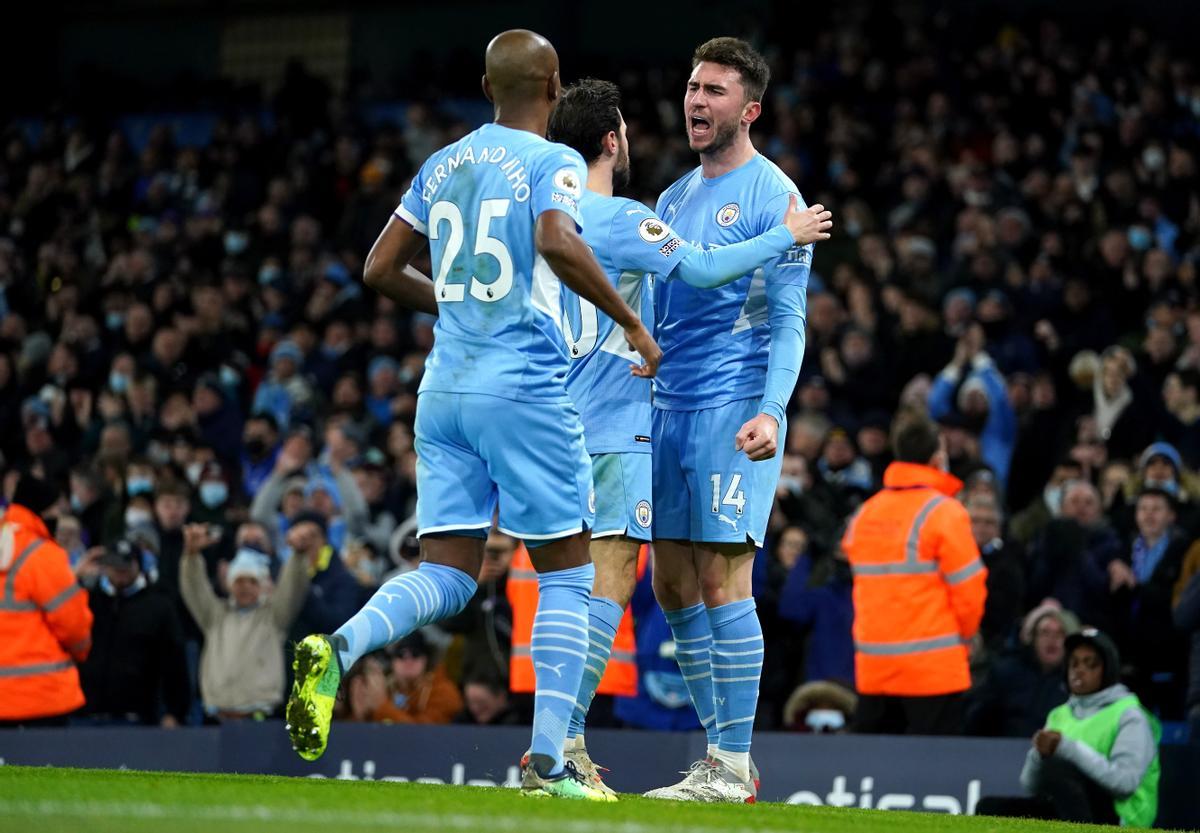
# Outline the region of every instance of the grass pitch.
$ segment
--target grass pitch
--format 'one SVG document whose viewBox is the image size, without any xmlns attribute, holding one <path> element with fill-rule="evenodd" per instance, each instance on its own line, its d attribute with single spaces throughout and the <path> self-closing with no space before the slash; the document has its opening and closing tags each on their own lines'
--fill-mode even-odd
<svg viewBox="0 0 1200 833">
<path fill-rule="evenodd" d="M 470 831 L 474 833 L 754 833 L 1002 833 L 1032 833 L 1036 830 L 1099 831 L 1100 827 L 916 813 L 764 804 L 753 806 L 680 804 L 625 796 L 616 805 L 524 798 L 510 789 L 234 775 L 212 775 L 0 766 L 0 832 L 93 833 L 256 831 L 319 831 L 323 833 L 439 831 Z"/>
</svg>

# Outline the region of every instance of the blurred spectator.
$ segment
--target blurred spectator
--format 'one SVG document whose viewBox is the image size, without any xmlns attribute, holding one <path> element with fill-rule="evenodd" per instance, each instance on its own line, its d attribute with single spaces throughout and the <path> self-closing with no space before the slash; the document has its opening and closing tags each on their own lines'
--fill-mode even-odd
<svg viewBox="0 0 1200 833">
<path fill-rule="evenodd" d="M 972 324 L 959 339 L 953 360 L 935 379 L 929 395 L 929 413 L 935 420 L 942 421 L 949 416 L 957 416 L 958 424 L 979 437 L 978 458 L 992 470 L 1002 485 L 1007 479 L 1013 451 L 1017 438 L 1017 425 L 1003 378 L 984 349 L 985 343 L 983 328 Z"/>
<path fill-rule="evenodd" d="M 847 731 L 852 723 L 857 705 L 857 697 L 852 690 L 835 682 L 823 681 L 812 681 L 799 686 L 788 699 L 783 712 L 783 725 L 793 731 L 812 733 L 841 733 Z"/>
<path fill-rule="evenodd" d="M 294 517 L 287 535 L 287 543 L 291 552 L 288 563 L 297 561 L 305 565 L 306 578 L 310 579 L 302 606 L 291 627 L 290 633 L 295 641 L 310 633 L 332 633 L 358 611 L 365 600 L 363 590 L 344 564 L 340 555 L 328 542 L 324 518 L 315 512 L 305 511 Z"/>
<path fill-rule="evenodd" d="M 1083 479 L 1083 466 L 1078 462 L 1067 457 L 1058 461 L 1046 485 L 1032 502 L 1013 517 L 1010 527 L 1011 537 L 1018 543 L 1026 547 L 1030 546 L 1052 520 L 1061 514 L 1064 489 L 1068 482 Z"/>
<path fill-rule="evenodd" d="M 242 477 L 241 486 L 244 494 L 253 499 L 274 468 L 280 451 L 278 425 L 274 417 L 267 411 L 251 415 L 243 428 L 241 461 Z"/>
<path fill-rule="evenodd" d="M 464 709 L 455 718 L 453 722 L 457 724 L 482 725 L 519 725 L 523 722 L 519 713 L 510 702 L 507 682 L 499 678 L 480 675 L 464 679 L 463 692 Z"/>
<path fill-rule="evenodd" d="M 305 357 L 294 341 L 286 340 L 278 343 L 271 349 L 269 376 L 258 386 L 252 406 L 253 413 L 269 413 L 281 429 L 286 430 L 290 425 L 293 409 L 310 404 L 313 397 L 312 388 L 300 374 Z"/>
<path fill-rule="evenodd" d="M 1030 573 L 1027 599 L 1054 598 L 1065 607 L 1077 613 L 1081 620 L 1090 624 L 1099 622 L 1111 629 L 1115 616 L 1109 601 L 1110 583 L 1107 566 L 1120 550 L 1121 542 L 1102 513 L 1100 493 L 1090 482 L 1078 480 L 1064 484 L 1060 517 L 1051 521 L 1030 548 Z"/>
<path fill-rule="evenodd" d="M 1182 570 L 1185 553 L 1191 543 L 1191 538 L 1180 535 L 1175 523 L 1175 512 L 1171 494 L 1149 487 L 1136 500 L 1136 535 L 1129 550 L 1113 558 L 1107 565 L 1110 592 L 1120 616 L 1119 645 L 1127 646 L 1132 681 L 1148 706 L 1167 718 L 1182 718 L 1186 681 L 1187 641 L 1172 626 L 1172 596 Z"/>
<path fill-rule="evenodd" d="M 123 539 L 108 547 L 99 560 L 101 579 L 88 595 L 93 618 L 91 653 L 79 670 L 87 703 L 81 712 L 93 723 L 135 723 L 175 727 L 184 723 L 189 709 L 190 689 L 185 657 L 183 631 L 170 598 L 147 580 L 138 546 Z"/>
<path fill-rule="evenodd" d="M 463 699 L 457 687 L 446 675 L 441 666 L 433 663 L 433 650 L 419 630 L 390 646 L 384 655 L 377 651 L 360 661 L 347 685 L 345 719 L 363 722 L 426 724 L 449 724 L 463 708 Z"/>
<path fill-rule="evenodd" d="M 965 502 L 974 538 L 988 572 L 986 602 L 980 630 L 984 643 L 991 653 L 1000 653 L 1021 618 L 1025 599 L 1025 555 L 1021 547 L 1003 538 L 1004 518 L 994 495 L 983 493 L 966 496 Z"/>
<path fill-rule="evenodd" d="M 1189 676 L 1186 697 L 1186 707 L 1191 729 L 1192 743 L 1200 744 L 1200 540 L 1191 545 L 1186 555 L 1179 579 L 1174 590 L 1172 614 L 1176 628 L 1190 638 Z"/>
<path fill-rule="evenodd" d="M 295 557 L 281 572 L 279 583 L 273 592 L 268 591 L 269 571 L 266 556 L 249 549 L 240 550 L 227 569 L 230 595 L 226 602 L 217 597 L 206 573 L 201 551 L 215 543 L 209 527 L 195 523 L 184 528 L 184 552 L 179 579 L 181 596 L 204 634 L 204 646 L 200 662 L 200 689 L 207 715 L 222 720 L 271 714 L 283 702 L 285 679 L 283 648 L 287 633 L 305 599 L 309 581 L 308 562 Z"/>
<path fill-rule="evenodd" d="M 1029 737 L 1042 725 L 1051 709 L 1065 702 L 1067 694 L 1064 678 L 1065 638 L 1080 629 L 1077 619 L 1052 600 L 1047 600 L 1026 615 L 1020 629 L 1020 645 L 991 664 L 985 683 L 970 692 L 966 713 L 966 734 L 986 736 Z"/>
<path fill-rule="evenodd" d="M 811 581 L 813 558 L 809 551 L 799 555 L 788 573 L 779 600 L 779 617 L 808 635 L 803 681 L 810 682 L 823 680 L 836 681 L 852 687 L 854 683 L 854 640 L 852 634 L 854 615 L 851 567 L 839 546 L 828 579 L 814 586 Z"/>
<path fill-rule="evenodd" d="M 1178 448 L 1188 468 L 1194 470 L 1200 469 L 1200 369 L 1194 368 L 1180 369 L 1168 375 L 1162 389 L 1163 399 L 1168 414 L 1166 433 L 1173 445 Z"/>
</svg>

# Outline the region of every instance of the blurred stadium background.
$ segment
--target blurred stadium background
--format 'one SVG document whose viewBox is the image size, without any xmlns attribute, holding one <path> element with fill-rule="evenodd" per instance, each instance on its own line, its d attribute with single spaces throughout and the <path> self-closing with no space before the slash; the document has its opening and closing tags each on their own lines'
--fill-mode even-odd
<svg viewBox="0 0 1200 833">
<path fill-rule="evenodd" d="M 219 593 L 237 548 L 249 540 L 270 552 L 272 574 L 292 554 L 283 532 L 301 507 L 324 512 L 338 560 L 319 569 L 292 635 L 336 627 L 391 570 L 412 568 L 412 407 L 432 325 L 358 288 L 363 256 L 427 153 L 491 118 L 479 88 L 483 45 L 500 29 L 524 26 L 546 34 L 559 50 L 564 82 L 591 75 L 620 83 L 633 149 L 632 197 L 649 201 L 695 162 L 682 135 L 680 104 L 692 48 L 715 34 L 738 34 L 765 51 L 775 73 L 753 141 L 795 179 L 806 198 L 835 210 L 835 239 L 817 247 L 809 305 L 809 338 L 771 539 L 761 557 L 755 588 L 769 643 L 758 726 L 769 798 L 807 803 L 907 807 L 969 813 L 981 792 L 1013 792 L 1029 734 L 1063 698 L 1060 670 L 1041 662 L 1031 636 L 1047 597 L 1118 639 L 1125 678 L 1165 723 L 1162 824 L 1200 825 L 1193 785 L 1200 766 L 1200 629 L 1175 609 L 1199 572 L 1200 364 L 1200 70 L 1194 51 L 1200 3 L 922 1 L 813 4 L 666 0 L 634 7 L 540 2 L 352 3 L 118 0 L 38 3 L 0 58 L 8 84 L 0 106 L 0 466 L 8 497 L 18 472 L 33 469 L 61 485 L 64 503 L 58 536 L 97 606 L 105 604 L 95 549 L 132 537 L 144 572 L 177 618 L 164 659 L 130 636 L 140 626 L 112 612 L 83 677 L 90 702 L 66 729 L 0 734 L 4 762 L 302 774 L 269 705 L 247 721 L 205 706 L 197 683 L 201 636 L 177 590 L 184 518 L 221 530 L 204 561 Z M 848 590 L 836 559 L 838 531 L 886 466 L 885 429 L 901 403 L 925 404 L 930 384 L 953 358 L 975 322 L 1006 394 L 979 413 L 960 395 L 937 415 L 955 438 L 955 470 L 996 514 L 985 630 L 975 649 L 965 739 L 814 737 L 825 725 L 811 711 L 852 713 Z M 529 704 L 505 687 L 512 614 L 504 593 L 512 542 L 494 541 L 493 576 L 462 620 L 404 649 L 428 662 L 428 674 L 402 684 L 395 657 L 367 663 L 346 717 L 424 725 L 335 728 L 325 775 L 511 781 L 505 750 L 519 750 L 524 729 L 439 729 L 430 722 L 522 724 Z M 664 767 L 689 760 L 696 735 L 632 734 L 621 729 L 692 729 L 695 719 L 668 693 L 672 663 L 660 657 L 665 631 L 643 586 L 638 624 L 639 697 L 598 700 L 596 748 L 625 788 L 648 787 Z M 1176 508 L 1162 567 L 1127 588 L 1110 581 L 1112 561 L 1131 563 L 1146 532 L 1133 508 L 1144 485 L 1165 487 Z M 379 684 L 435 698 L 438 715 L 395 716 L 372 693 Z M 296 349 L 299 376 L 281 384 L 271 370 Z M 186 745 L 151 727 L 167 715 L 185 726 Z M 1080 479 L 1096 486 L 1069 500 L 1061 485 Z M 988 420 L 1003 409 L 1013 420 L 1007 433 Z"/>
</svg>

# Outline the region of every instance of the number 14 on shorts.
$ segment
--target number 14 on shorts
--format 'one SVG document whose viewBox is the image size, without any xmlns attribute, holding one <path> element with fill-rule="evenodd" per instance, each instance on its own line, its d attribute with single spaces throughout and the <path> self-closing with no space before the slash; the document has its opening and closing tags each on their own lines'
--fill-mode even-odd
<svg viewBox="0 0 1200 833">
<path fill-rule="evenodd" d="M 723 478 L 720 473 L 714 473 L 709 476 L 712 487 L 712 495 L 711 510 L 713 514 L 720 515 L 723 506 L 732 506 L 739 517 L 743 514 L 746 502 L 744 491 L 740 489 L 742 478 L 741 473 L 734 473 L 728 478 L 727 486 L 722 497 L 722 482 Z"/>
</svg>

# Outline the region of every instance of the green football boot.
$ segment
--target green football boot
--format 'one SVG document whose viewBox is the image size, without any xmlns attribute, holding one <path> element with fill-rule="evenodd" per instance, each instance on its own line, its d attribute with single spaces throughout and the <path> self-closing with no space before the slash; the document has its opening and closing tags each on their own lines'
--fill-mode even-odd
<svg viewBox="0 0 1200 833">
<path fill-rule="evenodd" d="M 329 637 L 313 633 L 295 645 L 293 668 L 294 682 L 286 709 L 286 726 L 294 749 L 304 760 L 316 761 L 326 749 L 333 711 L 342 676 L 338 655 Z"/>
<path fill-rule="evenodd" d="M 538 797 L 550 797 L 601 802 L 617 802 L 617 795 L 608 793 L 589 785 L 570 760 L 566 760 L 562 774 L 552 778 L 545 778 L 539 775 L 533 766 L 525 766 L 521 790 L 521 796 Z"/>
</svg>

